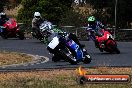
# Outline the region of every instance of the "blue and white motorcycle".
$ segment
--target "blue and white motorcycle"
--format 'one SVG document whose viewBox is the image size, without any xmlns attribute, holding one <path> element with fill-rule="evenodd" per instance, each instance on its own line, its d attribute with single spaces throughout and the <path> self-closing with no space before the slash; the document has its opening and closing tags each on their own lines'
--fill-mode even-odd
<svg viewBox="0 0 132 88">
<path fill-rule="evenodd" d="M 87 53 L 86 49 L 83 48 L 82 50 L 77 43 L 76 43 L 71 39 L 67 39 L 67 41 L 64 37 L 60 36 L 57 36 L 53 37 L 53 38 L 50 43 L 49 43 L 47 48 L 49 52 L 53 54 L 52 61 L 56 62 L 60 60 L 64 60 L 70 63 L 70 64 L 74 64 L 74 65 L 80 62 L 85 62 L 83 63 L 87 64 L 91 62 L 91 56 Z"/>
</svg>

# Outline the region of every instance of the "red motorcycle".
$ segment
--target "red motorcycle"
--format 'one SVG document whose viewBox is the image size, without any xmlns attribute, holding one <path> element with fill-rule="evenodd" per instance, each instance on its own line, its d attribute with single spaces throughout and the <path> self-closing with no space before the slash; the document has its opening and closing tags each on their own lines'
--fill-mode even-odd
<svg viewBox="0 0 132 88">
<path fill-rule="evenodd" d="M 26 37 L 24 37 L 24 32 L 21 30 L 19 28 L 17 23 L 14 19 L 10 18 L 3 24 L 5 25 L 1 26 L 1 33 L 0 34 L 3 39 L 12 38 L 18 38 L 22 40 Z"/>
<path fill-rule="evenodd" d="M 102 33 L 102 35 L 101 36 L 97 35 L 96 34 L 96 39 L 99 44 L 99 47 L 98 47 L 101 52 L 106 51 L 107 52 L 114 53 L 114 52 L 118 54 L 120 53 L 120 51 L 117 47 L 117 43 L 112 36 L 108 30 L 103 29 L 99 31 L 103 32 Z"/>
</svg>

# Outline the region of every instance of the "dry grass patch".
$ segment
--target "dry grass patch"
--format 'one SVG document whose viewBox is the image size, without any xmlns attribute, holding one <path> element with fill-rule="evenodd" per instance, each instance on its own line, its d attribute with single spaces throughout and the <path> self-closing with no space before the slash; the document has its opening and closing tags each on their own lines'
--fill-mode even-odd
<svg viewBox="0 0 132 88">
<path fill-rule="evenodd" d="M 17 64 L 24 63 L 32 61 L 33 57 L 30 56 L 25 54 L 14 52 L 9 52 L 1 51 L 0 54 L 0 66 L 6 65 Z"/>
<path fill-rule="evenodd" d="M 1 72 L 0 75 L 0 80 L 7 80 L 17 78 L 32 78 L 33 77 L 34 78 L 35 77 L 40 79 L 51 80 L 59 76 L 60 78 L 60 76 L 63 77 L 61 76 L 65 77 L 69 77 L 70 75 L 70 77 L 75 75 L 75 71 L 67 70 L 68 71 L 64 70 L 53 70 L 49 71 L 36 71 L 22 72 Z"/>
<path fill-rule="evenodd" d="M 78 75 L 77 71 L 73 70 L 69 70 L 57 69 L 56 70 L 44 71 L 37 71 L 21 72 L 8 72 L 0 73 L 0 85 L 4 85 L 7 84 L 7 85 L 3 87 L 14 88 L 46 88 L 131 88 L 132 84 L 132 82 L 128 83 L 120 84 L 89 84 L 81 85 L 77 84 L 76 79 Z M 87 68 L 87 74 L 127 74 L 132 75 L 132 68 L 121 68 L 105 67 L 100 67 L 96 68 Z M 12 87 L 9 87 L 10 86 Z"/>
</svg>

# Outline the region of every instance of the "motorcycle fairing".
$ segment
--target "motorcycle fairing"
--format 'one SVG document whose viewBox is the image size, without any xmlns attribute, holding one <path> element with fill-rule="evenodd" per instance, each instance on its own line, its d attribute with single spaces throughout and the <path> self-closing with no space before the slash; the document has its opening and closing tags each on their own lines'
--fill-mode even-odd
<svg viewBox="0 0 132 88">
<path fill-rule="evenodd" d="M 50 49 L 55 49 L 56 47 L 59 43 L 59 39 L 56 35 L 56 37 L 54 37 L 52 41 L 48 44 L 48 47 L 52 48 Z"/>
<path fill-rule="evenodd" d="M 71 47 L 70 48 L 74 50 L 76 53 L 77 59 L 82 59 L 83 55 L 83 53 L 81 49 L 79 48 L 79 44 L 78 46 L 73 40 L 71 40 L 67 42 L 67 45 Z"/>
<path fill-rule="evenodd" d="M 102 41 L 105 41 L 109 39 L 110 38 L 112 38 L 113 39 L 112 35 L 107 31 L 106 31 L 102 29 L 103 33 L 104 33 L 103 36 L 99 37 L 101 36 L 96 36 L 96 38 L 100 44 Z"/>
<path fill-rule="evenodd" d="M 16 21 L 10 18 L 4 25 L 4 27 L 9 27 L 7 28 L 11 30 L 17 27 L 17 25 Z"/>
</svg>

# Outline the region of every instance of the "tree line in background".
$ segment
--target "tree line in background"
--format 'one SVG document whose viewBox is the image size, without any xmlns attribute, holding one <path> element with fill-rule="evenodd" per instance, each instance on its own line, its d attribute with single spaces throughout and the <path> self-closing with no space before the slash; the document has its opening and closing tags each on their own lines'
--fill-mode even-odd
<svg viewBox="0 0 132 88">
<path fill-rule="evenodd" d="M 72 4 L 73 0 L 14 0 L 18 3 L 21 3 L 23 6 L 24 7 L 20 9 L 17 18 L 18 22 L 30 23 L 31 25 L 31 21 L 33 17 L 33 15 L 35 11 L 39 11 L 45 19 L 46 19 L 54 23 L 54 24 L 61 25 L 68 25 L 81 26 L 86 24 L 87 22 L 87 17 L 88 16 L 90 15 L 94 15 L 100 20 L 104 23 L 109 23 L 112 25 L 116 24 L 115 23 L 115 2 L 116 0 L 86 0 L 87 5 L 88 4 L 95 10 L 94 13 L 90 14 L 87 14 L 88 12 L 86 11 L 85 13 L 86 15 L 80 13 L 78 9 L 78 11 L 74 9 L 73 10 Z M 132 1 L 130 0 L 117 0 L 118 1 L 117 6 L 117 26 L 123 28 L 129 28 L 132 20 L 131 14 L 132 15 L 131 11 L 132 9 Z M 0 11 L 4 10 L 3 9 L 3 6 L 8 5 L 8 0 L 0 0 Z"/>
<path fill-rule="evenodd" d="M 69 0 L 62 0 L 64 1 L 60 0 L 22 0 L 21 4 L 23 5 L 23 8 L 19 10 L 18 16 L 17 17 L 18 21 L 21 21 L 25 23 L 31 22 L 31 20 L 33 17 L 34 12 L 36 11 L 40 12 L 43 18 L 48 20 L 54 23 L 54 24 L 58 24 L 58 23 L 61 19 L 64 13 L 65 15 L 66 11 L 70 9 L 71 7 L 70 8 L 71 4 L 71 1 Z"/>
<path fill-rule="evenodd" d="M 106 21 L 106 23 L 110 23 L 109 22 L 113 24 L 114 24 L 115 16 L 115 5 L 116 1 L 117 1 L 117 6 L 116 8 L 117 12 L 116 10 L 117 16 L 116 15 L 117 19 L 117 26 L 122 28 L 126 28 L 130 27 L 130 23 L 132 22 L 132 16 L 131 18 L 132 12 L 131 14 L 132 8 L 132 0 L 92 0 L 87 0 L 87 3 L 91 3 L 89 4 L 93 5 L 93 8 L 96 9 L 97 12 L 94 14 L 101 19 Z M 105 8 L 105 12 L 103 11 Z M 106 14 L 103 14 L 104 13 Z"/>
<path fill-rule="evenodd" d="M 2 12 L 4 8 L 4 7 L 8 0 L 0 0 L 0 12 Z"/>
</svg>

